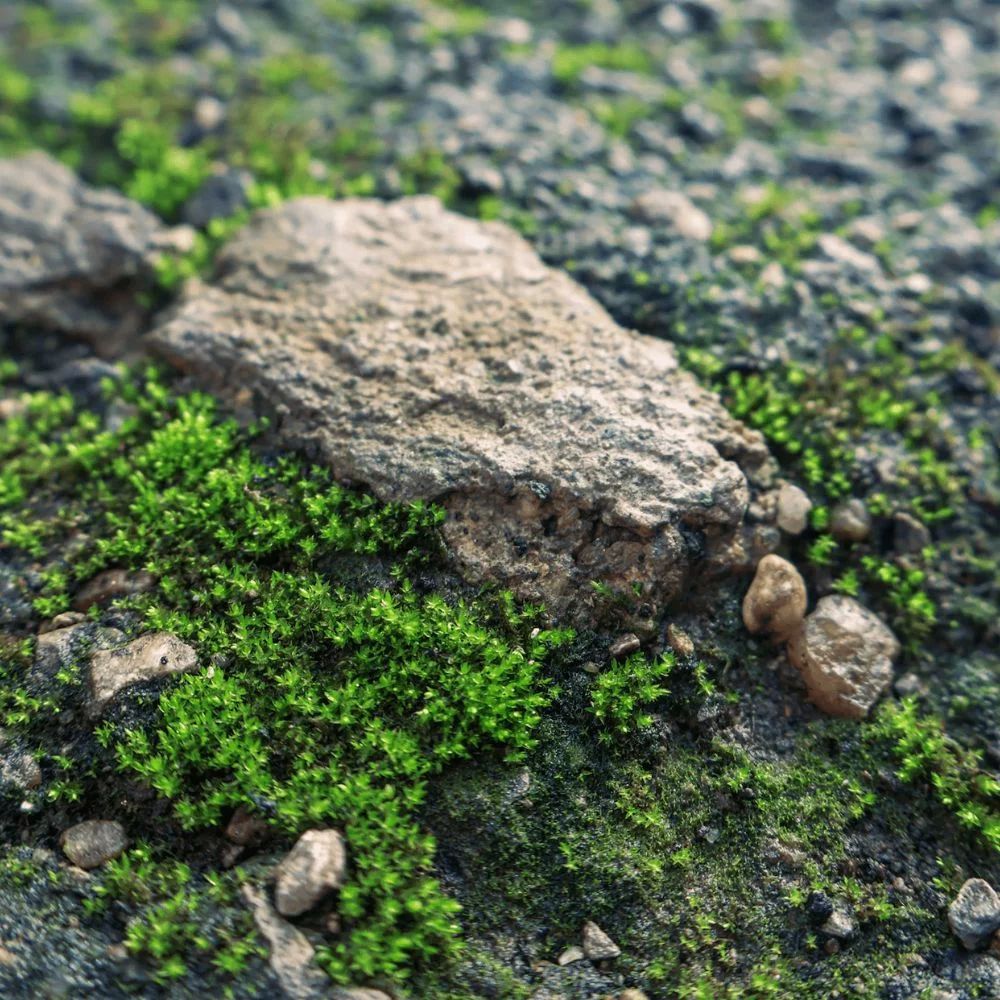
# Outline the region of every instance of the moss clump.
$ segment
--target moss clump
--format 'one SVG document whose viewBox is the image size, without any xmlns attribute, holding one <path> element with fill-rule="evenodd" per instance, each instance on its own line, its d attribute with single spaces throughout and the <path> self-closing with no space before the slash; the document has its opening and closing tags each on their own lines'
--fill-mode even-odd
<svg viewBox="0 0 1000 1000">
<path fill-rule="evenodd" d="M 162 985 L 185 976 L 195 955 L 206 961 L 221 981 L 246 971 L 249 961 L 267 954 L 257 938 L 251 914 L 245 908 L 235 906 L 239 886 L 247 878 L 241 869 L 198 876 L 187 863 L 166 857 L 159 857 L 150 844 L 140 843 L 106 864 L 95 876 L 82 905 L 92 919 L 104 915 L 113 904 L 128 907 L 132 913 L 123 940 L 128 951 L 154 965 L 154 980 Z"/>
<path fill-rule="evenodd" d="M 981 754 L 966 749 L 946 735 L 942 721 L 937 718 L 921 715 L 914 699 L 908 699 L 900 703 L 888 703 L 880 710 L 873 736 L 889 741 L 899 762 L 898 776 L 905 781 L 928 785 L 942 805 L 954 814 L 962 825 L 978 834 L 995 851 L 1000 852 L 1000 780 L 981 768 Z"/>
<path fill-rule="evenodd" d="M 233 421 L 220 419 L 210 398 L 197 393 L 175 397 L 152 372 L 142 381 L 107 388 L 128 414 L 114 429 L 104 429 L 97 414 L 76 411 L 71 398 L 38 394 L 23 398 L 28 411 L 0 428 L 6 524 L 11 531 L 19 519 L 45 524 L 45 612 L 62 610 L 74 583 L 109 565 L 148 570 L 160 581 L 156 591 L 133 602 L 143 629 L 166 629 L 197 645 L 201 668 L 165 690 L 149 726 L 120 713 L 102 724 L 96 735 L 107 756 L 171 801 L 183 829 L 218 826 L 238 804 L 253 809 L 291 836 L 315 825 L 339 826 L 347 840 L 352 875 L 337 904 L 343 931 L 318 952 L 323 965 L 337 981 L 382 975 L 399 980 L 416 964 L 456 950 L 457 908 L 430 874 L 435 844 L 415 819 L 429 778 L 449 763 L 496 745 L 520 754 L 534 746 L 534 728 L 555 690 L 542 674 L 542 659 L 569 634 L 531 628 L 531 614 L 516 613 L 510 600 L 485 605 L 435 593 L 413 577 L 433 554 L 440 510 L 419 503 L 387 506 L 334 485 L 327 474 L 291 458 L 264 458 Z M 24 656 L 5 655 L 7 722 L 30 718 L 35 731 L 59 705 L 30 689 Z M 85 530 L 88 540 L 68 567 L 53 558 L 71 528 Z M 176 950 L 153 931 L 134 944 L 139 951 Z M 162 901 L 166 909 L 187 904 L 178 896 Z"/>
<path fill-rule="evenodd" d="M 614 46 L 596 42 L 582 45 L 560 45 L 555 51 L 552 61 L 552 71 L 554 79 L 563 86 L 573 86 L 586 70 L 591 67 L 648 74 L 653 72 L 654 64 L 651 54 L 644 48 L 633 43 L 622 43 Z"/>
</svg>

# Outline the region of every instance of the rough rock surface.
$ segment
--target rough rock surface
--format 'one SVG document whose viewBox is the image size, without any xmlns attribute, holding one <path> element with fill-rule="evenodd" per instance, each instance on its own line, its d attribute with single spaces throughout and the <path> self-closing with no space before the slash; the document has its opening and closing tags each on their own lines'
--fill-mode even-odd
<svg viewBox="0 0 1000 1000">
<path fill-rule="evenodd" d="M 88 709 L 91 715 L 98 715 L 119 690 L 132 684 L 182 672 L 193 669 L 197 662 L 197 655 L 194 649 L 168 633 L 158 632 L 144 635 L 121 647 L 97 651 L 90 659 L 90 685 L 91 699 Z"/>
<path fill-rule="evenodd" d="M 305 831 L 276 869 L 275 902 L 278 912 L 285 916 L 296 916 L 314 907 L 324 896 L 342 885 L 346 870 L 346 852 L 341 834 L 333 829 Z"/>
<path fill-rule="evenodd" d="M 964 883 L 955 899 L 949 906 L 948 919 L 952 930 L 967 950 L 974 950 L 986 946 L 996 931 L 1000 930 L 1000 897 L 989 883 L 980 878 L 972 878 Z"/>
<path fill-rule="evenodd" d="M 585 956 L 592 961 L 617 958 L 621 953 L 620 948 L 602 928 L 594 922 L 589 920 L 584 923 L 582 930 L 582 946 Z"/>
<path fill-rule="evenodd" d="M 95 868 L 118 856 L 124 850 L 128 843 L 124 828 L 118 822 L 102 820 L 87 820 L 65 830 L 61 835 L 60 842 L 64 853 L 71 862 L 79 867 L 87 870 Z"/>
<path fill-rule="evenodd" d="M 114 192 L 96 189 L 84 184 L 65 166 L 44 153 L 33 153 L 0 162 L 0 321 L 37 323 L 91 341 L 103 354 L 115 354 L 139 329 L 145 314 L 136 294 L 148 279 L 149 261 L 167 232 L 157 218 L 137 203 Z"/>
<path fill-rule="evenodd" d="M 900 650 L 899 642 L 891 631 L 877 616 L 849 596 L 832 595 L 821 598 L 816 608 L 805 620 L 802 630 L 788 643 L 789 658 L 802 674 L 810 699 L 822 710 L 832 715 L 863 718 L 892 682 L 892 665 Z"/>
<path fill-rule="evenodd" d="M 801 626 L 807 606 L 807 594 L 804 580 L 794 565 L 777 555 L 771 554 L 761 559 L 753 580 L 743 602 L 742 611 L 744 623 L 752 634 L 768 634 L 779 640 L 786 640 Z"/>
<path fill-rule="evenodd" d="M 474 579 L 501 578 L 527 596 L 566 610 L 577 587 L 598 578 L 620 588 L 637 581 L 651 584 L 654 599 L 675 595 L 707 553 L 728 569 L 749 496 L 745 473 L 770 472 L 770 459 L 760 437 L 737 422 L 679 366 L 669 344 L 624 330 L 573 280 L 546 267 L 524 240 L 503 224 L 474 221 L 448 212 L 433 198 L 395 201 L 300 199 L 259 214 L 221 253 L 214 285 L 194 287 L 152 336 L 157 349 L 171 361 L 233 397 L 255 394 L 275 413 L 285 438 L 313 447 L 342 480 L 365 485 L 383 500 L 441 499 L 449 513 L 444 534 L 463 569 Z"/>
<path fill-rule="evenodd" d="M 314 963 L 314 949 L 304 934 L 277 914 L 262 892 L 250 885 L 243 885 L 242 896 L 251 909 L 257 929 L 268 944 L 270 965 L 278 980 L 284 995 L 292 1000 L 309 1000 L 329 995 L 329 979 Z"/>
</svg>

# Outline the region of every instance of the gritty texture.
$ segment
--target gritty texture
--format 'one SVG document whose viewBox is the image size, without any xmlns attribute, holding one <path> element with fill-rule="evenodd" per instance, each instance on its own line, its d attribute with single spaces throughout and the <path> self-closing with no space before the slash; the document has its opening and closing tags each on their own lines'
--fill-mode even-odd
<svg viewBox="0 0 1000 1000">
<path fill-rule="evenodd" d="M 383 500 L 441 499 L 449 514 L 444 535 L 462 568 L 475 580 L 502 578 L 521 593 L 566 611 L 579 584 L 598 578 L 616 587 L 642 582 L 661 598 L 676 594 L 705 552 L 733 542 L 749 500 L 745 469 L 763 471 L 769 460 L 760 437 L 727 416 L 717 402 L 680 369 L 670 345 L 623 330 L 570 278 L 546 268 L 524 240 L 502 224 L 476 222 L 445 211 L 433 198 L 413 198 L 387 205 L 367 200 L 300 199 L 260 215 L 221 253 L 215 283 L 190 289 L 175 312 L 152 333 L 155 346 L 166 358 L 232 396 L 253 392 L 275 411 L 287 439 L 312 445 L 340 479 L 365 485 Z M 727 548 L 721 561 L 730 566 L 734 555 Z"/>
<path fill-rule="evenodd" d="M 892 665 L 900 650 L 898 640 L 879 618 L 850 597 L 832 595 L 820 599 L 816 608 L 806 619 L 802 631 L 793 638 L 788 647 L 789 658 L 802 674 L 810 699 L 821 709 L 829 714 L 855 718 L 864 717 L 892 681 Z"/>
<path fill-rule="evenodd" d="M 140 329 L 146 313 L 136 297 L 148 277 L 148 260 L 166 231 L 154 214 L 116 192 L 95 189 L 81 182 L 70 170 L 44 153 L 33 153 L 0 162 L 0 321 L 37 323 L 93 342 L 103 355 L 115 354 Z"/>
</svg>

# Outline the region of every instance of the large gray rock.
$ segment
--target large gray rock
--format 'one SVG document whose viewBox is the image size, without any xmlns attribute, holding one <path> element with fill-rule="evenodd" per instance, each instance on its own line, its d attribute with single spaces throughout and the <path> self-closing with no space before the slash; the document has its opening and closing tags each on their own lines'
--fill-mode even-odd
<svg viewBox="0 0 1000 1000">
<path fill-rule="evenodd" d="M 69 169 L 46 154 L 35 152 L 0 162 L 0 321 L 37 323 L 91 341 L 102 354 L 115 355 L 139 329 L 146 315 L 137 294 L 149 281 L 149 263 L 168 233 L 156 216 L 123 195 L 86 186 Z"/>
<path fill-rule="evenodd" d="M 545 266 L 525 241 L 504 224 L 479 222 L 450 213 L 431 197 L 396 201 L 300 199 L 261 213 L 220 253 L 214 284 L 190 286 L 179 306 L 151 334 L 159 353 L 233 399 L 256 401 L 271 412 L 285 438 L 310 447 L 344 481 L 363 485 L 385 500 L 439 499 L 449 511 L 444 534 L 460 566 L 473 580 L 498 579 L 563 611 L 593 578 L 621 588 L 641 581 L 654 601 L 671 597 L 687 585 L 693 566 L 722 570 L 747 562 L 740 538 L 749 495 L 746 475 L 771 475 L 770 460 L 761 437 L 732 419 L 678 364 L 670 344 L 623 330 L 578 284 Z"/>
</svg>

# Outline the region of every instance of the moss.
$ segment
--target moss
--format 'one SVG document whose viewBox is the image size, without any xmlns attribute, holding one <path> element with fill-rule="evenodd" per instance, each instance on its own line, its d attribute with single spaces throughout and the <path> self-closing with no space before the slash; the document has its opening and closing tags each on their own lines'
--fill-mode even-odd
<svg viewBox="0 0 1000 1000">
<path fill-rule="evenodd" d="M 566 634 L 537 629 L 508 602 L 487 606 L 442 597 L 414 584 L 409 573 L 433 554 L 440 511 L 423 505 L 387 506 L 335 486 L 326 474 L 288 458 L 265 462 L 234 423 L 217 418 L 212 401 L 198 394 L 176 397 L 153 376 L 108 389 L 134 412 L 116 431 L 101 430 L 94 414 L 76 412 L 70 399 L 39 394 L 26 398 L 33 416 L 13 418 L 0 432 L 4 455 L 5 508 L 23 510 L 30 490 L 36 504 L 56 506 L 45 554 L 58 550 L 68 529 L 84 527 L 90 540 L 70 566 L 71 584 L 109 565 L 146 569 L 160 580 L 156 592 L 133 603 L 144 628 L 168 630 L 197 645 L 202 667 L 163 692 L 149 726 L 114 715 L 95 734 L 106 755 L 172 802 L 182 828 L 217 827 L 237 805 L 253 806 L 290 836 L 317 824 L 344 828 L 353 874 L 337 902 L 344 932 L 319 951 L 322 964 L 339 981 L 378 974 L 401 977 L 422 960 L 453 953 L 457 934 L 456 909 L 430 874 L 435 845 L 414 819 L 428 778 L 450 762 L 491 746 L 505 746 L 513 757 L 534 746 L 533 732 L 554 691 L 540 670 L 546 652 L 566 640 Z M 30 712 L 35 730 L 62 705 L 60 691 L 33 694 L 23 681 L 27 657 L 6 655 L 6 717 L 14 725 Z M 163 899 L 147 937 L 134 937 L 135 948 L 162 957 L 181 953 L 186 932 L 176 939 L 165 928 L 192 920 L 183 892 Z M 81 759 L 68 755 L 48 768 L 75 771 L 73 786 L 48 781 L 47 794 L 72 803 L 96 792 Z M 179 960 L 171 959 L 162 975 L 182 974 Z M 367 575 L 379 584 L 358 588 Z"/>
<path fill-rule="evenodd" d="M 540 744 L 524 761 L 530 781 L 513 791 L 510 775 L 496 768 L 461 769 L 443 778 L 431 801 L 429 821 L 440 833 L 445 865 L 466 872 L 461 896 L 473 940 L 492 940 L 511 926 L 543 929 L 526 947 L 529 962 L 549 961 L 578 939 L 581 921 L 595 919 L 623 948 L 617 965 L 627 984 L 640 986 L 654 997 L 698 997 L 879 995 L 887 978 L 905 968 L 916 940 L 929 949 L 947 946 L 947 931 L 936 912 L 928 911 L 880 875 L 860 872 L 848 846 L 854 838 L 889 829 L 905 844 L 909 836 L 924 837 L 925 795 L 890 794 L 881 776 L 893 758 L 880 723 L 859 731 L 854 723 L 823 721 L 804 727 L 794 750 L 767 761 L 719 738 L 702 738 L 684 724 L 698 713 L 694 704 L 668 697 L 658 705 L 677 727 L 669 737 L 622 736 L 601 751 L 586 723 L 574 721 L 575 683 L 567 682 L 560 713 L 542 724 Z M 829 959 L 806 911 L 812 892 L 822 892 L 852 905 L 859 927 L 857 942 Z M 461 964 L 454 981 L 480 984 L 466 995 L 496 995 L 481 970 Z M 436 985 L 420 979 L 421 996 L 438 997 Z"/>
<path fill-rule="evenodd" d="M 614 46 L 596 42 L 582 45 L 559 45 L 552 58 L 552 71 L 554 79 L 561 85 L 569 87 L 577 83 L 584 72 L 591 67 L 648 74 L 653 71 L 654 65 L 650 53 L 644 48 L 632 43 L 624 42 Z"/>
<path fill-rule="evenodd" d="M 208 974 L 222 983 L 244 972 L 252 958 L 262 958 L 267 953 L 257 937 L 251 914 L 237 903 L 238 886 L 247 878 L 240 868 L 225 873 L 195 873 L 189 865 L 168 857 L 159 857 L 149 844 L 138 844 L 103 867 L 88 886 L 82 907 L 92 920 L 104 916 L 113 906 L 130 914 L 123 939 L 130 953 L 151 963 L 154 981 L 163 985 L 186 976 L 190 964 L 197 962 L 212 971 Z"/>
</svg>

